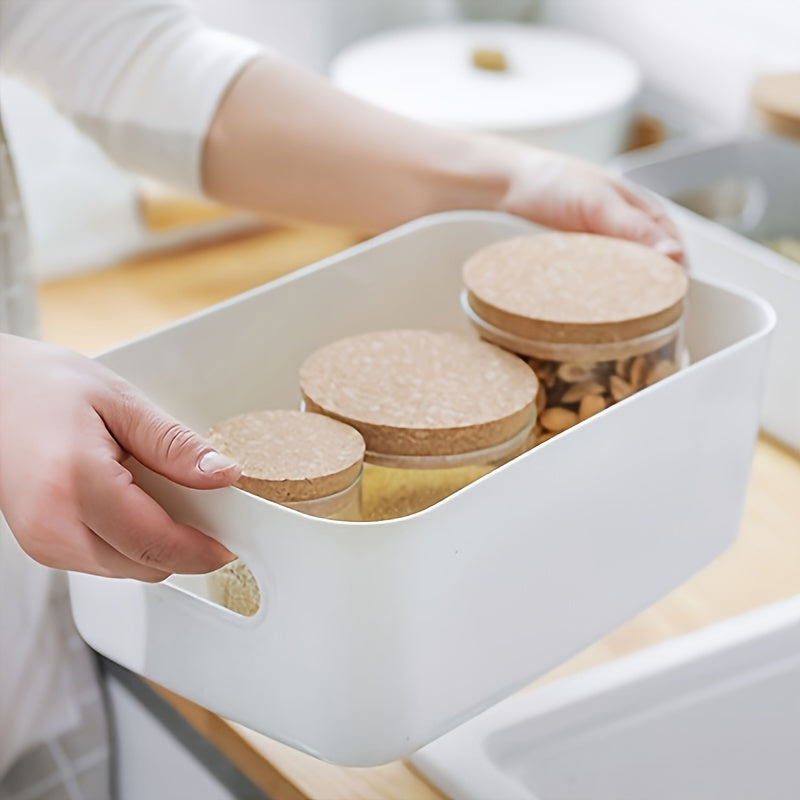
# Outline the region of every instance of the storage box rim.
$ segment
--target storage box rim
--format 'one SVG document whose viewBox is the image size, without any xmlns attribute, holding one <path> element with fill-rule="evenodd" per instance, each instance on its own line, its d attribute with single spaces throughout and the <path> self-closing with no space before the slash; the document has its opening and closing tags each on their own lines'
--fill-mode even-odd
<svg viewBox="0 0 800 800">
<path fill-rule="evenodd" d="M 521 461 L 532 457 L 544 447 L 597 423 L 599 418 L 641 400 L 643 396 L 668 381 L 681 380 L 701 363 L 730 357 L 754 341 L 770 334 L 775 325 L 776 316 L 772 306 L 754 292 L 724 281 L 690 276 L 690 283 L 710 286 L 746 300 L 759 309 L 762 315 L 761 327 L 743 338 L 691 364 L 686 368 L 606 409 L 603 414 L 588 418 L 550 440 L 518 456 L 429 507 L 413 514 L 388 520 L 368 521 L 349 521 L 312 518 L 315 526 L 348 538 L 353 535 L 375 535 L 376 531 L 403 534 L 420 520 L 446 512 L 448 506 L 477 485 L 496 478 L 500 473 Z M 459 223 L 471 220 L 484 220 L 488 222 L 507 222 L 516 227 L 521 223 L 534 229 L 539 227 L 522 218 L 500 212 L 468 211 L 443 212 L 419 218 L 298 270 L 180 319 L 147 334 L 107 350 L 97 358 L 101 360 L 121 351 L 204 317 L 221 309 L 230 307 L 291 282 L 305 278 L 320 270 L 390 242 L 409 233 L 442 224 Z M 308 518 L 307 514 L 246 492 L 233 486 L 215 490 L 221 493 L 240 493 L 247 496 L 246 502 L 264 503 L 269 509 L 268 513 L 278 519 L 283 515 L 295 515 Z M 677 210 L 683 212 L 682 208 L 675 206 Z"/>
</svg>

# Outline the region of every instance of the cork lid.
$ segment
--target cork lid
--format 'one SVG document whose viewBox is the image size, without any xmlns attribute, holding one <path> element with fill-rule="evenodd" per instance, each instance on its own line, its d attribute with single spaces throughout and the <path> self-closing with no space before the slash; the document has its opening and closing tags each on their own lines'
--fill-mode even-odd
<svg viewBox="0 0 800 800">
<path fill-rule="evenodd" d="M 212 427 L 207 438 L 212 446 L 237 460 L 242 469 L 242 474 L 236 485 L 240 488 L 275 502 L 294 502 L 330 496 L 349 487 L 359 474 L 365 450 L 363 438 L 355 429 L 322 415 L 292 410 L 269 410 L 242 414 L 225 420 Z"/>
<path fill-rule="evenodd" d="M 300 385 L 307 407 L 353 425 L 363 434 L 369 452 L 395 455 L 443 455 L 472 452 L 506 442 L 533 421 L 538 383 L 533 371 L 521 359 L 485 342 L 456 333 L 424 330 L 388 330 L 359 335 L 334 342 L 313 353 L 300 368 Z"/>
<path fill-rule="evenodd" d="M 477 315 L 497 328 L 521 337 L 557 343 L 591 343 L 626 340 L 658 331 L 676 321 L 681 315 L 688 282 L 684 269 L 667 257 L 646 246 L 624 240 L 592 234 L 554 232 L 519 237 L 494 243 L 475 253 L 464 265 L 463 272 L 470 307 Z"/>
<path fill-rule="evenodd" d="M 768 74 L 758 77 L 754 83 L 751 96 L 753 105 L 758 112 L 764 125 L 775 133 L 800 139 L 800 72 Z"/>
</svg>

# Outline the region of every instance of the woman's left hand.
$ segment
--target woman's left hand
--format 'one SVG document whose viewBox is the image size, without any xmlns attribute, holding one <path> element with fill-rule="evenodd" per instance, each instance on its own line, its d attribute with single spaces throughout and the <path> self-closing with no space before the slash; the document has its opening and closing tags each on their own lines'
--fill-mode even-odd
<svg viewBox="0 0 800 800">
<path fill-rule="evenodd" d="M 676 226 L 661 205 L 634 191 L 590 164 L 562 155 L 534 150 L 520 149 L 508 190 L 502 202 L 501 209 L 549 227 L 565 230 L 595 233 L 627 239 L 647 245 L 682 263 L 684 252 Z"/>
</svg>

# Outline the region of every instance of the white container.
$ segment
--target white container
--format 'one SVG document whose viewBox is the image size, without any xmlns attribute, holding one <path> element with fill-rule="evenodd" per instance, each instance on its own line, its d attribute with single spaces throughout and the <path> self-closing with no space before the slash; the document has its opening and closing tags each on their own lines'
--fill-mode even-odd
<svg viewBox="0 0 800 800">
<path fill-rule="evenodd" d="M 70 574 L 74 617 L 85 640 L 108 657 L 218 713 L 326 760 L 349 765 L 375 765 L 407 755 L 530 682 L 651 604 L 725 550 L 736 537 L 757 429 L 762 368 L 774 315 L 764 301 L 720 286 L 692 281 L 686 341 L 695 363 L 499 468 L 454 495 L 415 515 L 383 522 L 353 523 L 314 518 L 232 488 L 205 492 L 181 487 L 140 468 L 136 479 L 178 519 L 206 531 L 245 559 L 259 582 L 263 601 L 257 614 L 246 619 L 170 586 Z M 510 216 L 478 212 L 454 212 L 422 219 L 105 354 L 102 361 L 138 385 L 159 404 L 197 430 L 249 408 L 288 407 L 297 400 L 297 367 L 316 348 L 338 338 L 380 328 L 419 327 L 470 331 L 459 302 L 462 263 L 469 254 L 493 241 L 538 229 Z M 729 254 L 722 246 L 707 256 L 725 260 Z"/>
<path fill-rule="evenodd" d="M 422 750 L 413 757 L 414 765 L 453 800 L 752 800 L 796 800 L 800 795 L 800 597 L 795 597 L 513 697 Z"/>
<path fill-rule="evenodd" d="M 505 135 L 526 143 L 559 150 L 597 162 L 605 162 L 623 150 L 628 138 L 634 103 L 643 82 L 637 64 L 623 52 L 595 38 L 566 30 L 507 22 L 464 22 L 455 24 L 419 26 L 387 31 L 351 44 L 333 59 L 328 70 L 332 81 L 342 89 L 375 104 L 418 120 L 445 127 Z M 472 54 L 478 48 L 502 53 L 508 68 L 502 72 L 474 67 Z"/>
<path fill-rule="evenodd" d="M 616 169 L 627 179 L 674 201 L 685 203 L 711 217 L 707 218 L 694 211 L 674 207 L 687 243 L 689 263 L 697 277 L 729 282 L 759 294 L 775 308 L 777 321 L 767 372 L 762 422 L 764 430 L 800 452 L 800 265 L 759 243 L 785 234 L 800 237 L 800 143 L 768 136 L 712 142 L 687 141 L 677 142 L 627 155 L 615 162 Z M 709 256 L 724 247 L 730 255 L 724 260 Z"/>
</svg>

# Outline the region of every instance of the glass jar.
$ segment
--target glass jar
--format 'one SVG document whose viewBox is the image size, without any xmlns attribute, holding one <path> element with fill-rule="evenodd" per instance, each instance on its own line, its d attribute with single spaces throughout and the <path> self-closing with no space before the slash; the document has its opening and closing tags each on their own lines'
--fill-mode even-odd
<svg viewBox="0 0 800 800">
<path fill-rule="evenodd" d="M 356 429 L 322 415 L 291 410 L 251 412 L 225 420 L 210 430 L 208 440 L 219 451 L 236 459 L 243 473 L 235 485 L 241 489 L 313 516 L 341 520 L 359 520 L 361 515 L 361 480 L 365 443 Z M 207 576 L 208 599 L 245 616 L 253 616 L 260 606 L 261 596 L 256 579 L 244 563 L 238 559 Z"/>
<path fill-rule="evenodd" d="M 546 233 L 501 241 L 476 252 L 464 265 L 463 311 L 482 338 L 526 358 L 539 379 L 538 420 L 529 444 L 534 446 L 670 375 L 688 363 L 683 337 L 685 298 L 689 283 L 683 267 L 651 249 L 631 242 L 590 234 Z"/>
<path fill-rule="evenodd" d="M 313 353 L 300 368 L 300 382 L 305 407 L 346 422 L 360 431 L 367 445 L 362 483 L 362 521 L 375 521 L 405 516 L 427 508 L 523 452 L 535 421 L 538 380 L 521 359 L 475 338 L 448 332 L 420 330 L 394 330 L 368 333 L 334 342 Z"/>
<path fill-rule="evenodd" d="M 529 439 L 534 428 L 532 415 L 530 421 L 514 436 L 496 446 L 453 455 L 405 456 L 366 451 L 362 487 L 362 521 L 378 521 L 406 516 L 429 507 L 442 500 L 525 451 Z"/>
</svg>

